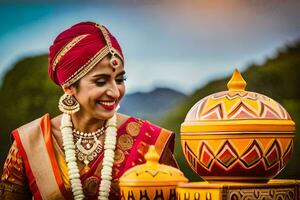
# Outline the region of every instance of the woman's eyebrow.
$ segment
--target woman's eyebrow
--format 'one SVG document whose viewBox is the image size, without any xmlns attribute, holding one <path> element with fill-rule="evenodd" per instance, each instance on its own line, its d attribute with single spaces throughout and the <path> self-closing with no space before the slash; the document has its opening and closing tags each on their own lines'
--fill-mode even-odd
<svg viewBox="0 0 300 200">
<path fill-rule="evenodd" d="M 126 72 L 124 70 L 119 73 L 116 75 L 118 76 L 126 74 Z"/>
<path fill-rule="evenodd" d="M 100 78 L 110 78 L 111 76 L 111 74 L 102 73 L 100 74 L 96 74 L 91 77 L 95 79 Z M 117 76 L 124 75 L 126 72 L 124 70 L 122 71 L 115 76 Z"/>
<path fill-rule="evenodd" d="M 109 74 L 96 74 L 91 77 L 95 79 L 100 78 L 108 78 L 112 76 Z"/>
</svg>

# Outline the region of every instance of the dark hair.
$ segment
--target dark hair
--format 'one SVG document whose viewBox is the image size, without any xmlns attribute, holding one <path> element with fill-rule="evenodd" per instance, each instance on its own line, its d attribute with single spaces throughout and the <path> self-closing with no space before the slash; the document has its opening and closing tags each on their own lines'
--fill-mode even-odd
<svg viewBox="0 0 300 200">
<path fill-rule="evenodd" d="M 80 78 L 79 80 L 72 84 L 71 86 L 75 87 L 78 91 L 79 90 L 80 82 Z"/>
</svg>

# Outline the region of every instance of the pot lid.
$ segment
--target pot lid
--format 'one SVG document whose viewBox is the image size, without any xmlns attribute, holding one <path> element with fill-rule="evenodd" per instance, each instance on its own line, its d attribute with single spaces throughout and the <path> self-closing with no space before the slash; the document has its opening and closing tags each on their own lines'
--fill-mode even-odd
<svg viewBox="0 0 300 200">
<path fill-rule="evenodd" d="M 159 164 L 159 154 L 155 151 L 155 146 L 151 145 L 148 151 L 145 156 L 146 162 L 145 164 L 138 165 L 128 170 L 123 174 L 119 180 L 120 186 L 152 186 L 159 187 L 157 186 L 175 185 L 179 182 L 188 182 L 188 180 L 179 169 L 163 164 Z"/>
</svg>

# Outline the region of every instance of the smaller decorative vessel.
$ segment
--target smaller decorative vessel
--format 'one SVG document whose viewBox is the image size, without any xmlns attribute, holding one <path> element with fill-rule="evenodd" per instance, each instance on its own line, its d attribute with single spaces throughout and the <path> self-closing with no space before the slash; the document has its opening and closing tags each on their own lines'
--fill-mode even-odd
<svg viewBox="0 0 300 200">
<path fill-rule="evenodd" d="M 119 181 L 120 188 L 121 192 L 121 199 L 127 199 L 125 200 L 134 199 L 138 200 L 141 199 L 147 199 L 151 200 L 158 199 L 176 199 L 176 187 L 179 182 L 188 182 L 188 179 L 184 177 L 183 173 L 180 170 L 173 167 L 161 164 L 158 163 L 159 159 L 159 155 L 156 151 L 154 146 L 150 146 L 148 151 L 145 156 L 146 162 L 145 164 L 138 165 L 126 171 L 122 176 Z"/>
</svg>

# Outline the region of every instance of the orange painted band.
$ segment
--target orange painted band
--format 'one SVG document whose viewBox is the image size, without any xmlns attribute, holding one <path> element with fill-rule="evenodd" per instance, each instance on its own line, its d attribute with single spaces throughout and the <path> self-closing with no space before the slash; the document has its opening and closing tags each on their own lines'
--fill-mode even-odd
<svg viewBox="0 0 300 200">
<path fill-rule="evenodd" d="M 262 132 L 295 132 L 295 123 L 291 120 L 235 120 L 237 121 L 229 120 L 212 120 L 210 121 L 192 121 L 184 122 L 181 126 L 181 133 L 205 132 L 233 132 L 250 131 L 257 132 L 255 131 Z"/>
</svg>

